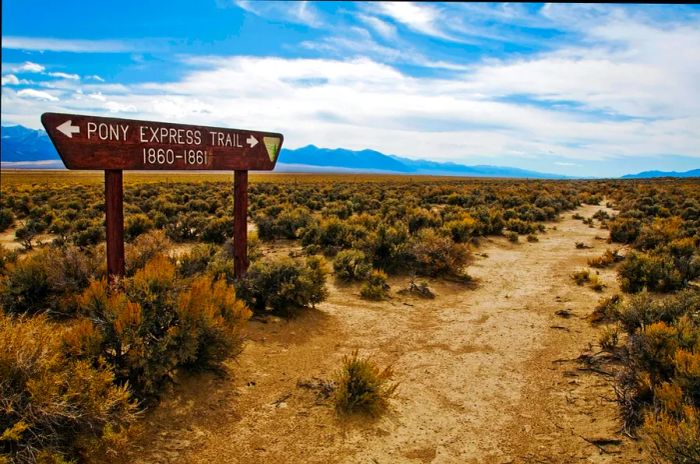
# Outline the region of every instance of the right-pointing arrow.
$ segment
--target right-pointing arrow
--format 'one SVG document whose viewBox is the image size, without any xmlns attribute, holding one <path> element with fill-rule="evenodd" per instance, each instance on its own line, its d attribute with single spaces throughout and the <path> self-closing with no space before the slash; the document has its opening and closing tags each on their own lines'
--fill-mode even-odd
<svg viewBox="0 0 700 464">
<path fill-rule="evenodd" d="M 80 131 L 80 127 L 78 126 L 73 126 L 72 124 L 72 120 L 67 120 L 67 121 L 57 127 L 57 129 L 69 138 L 72 138 L 73 133 L 79 133 Z"/>
<path fill-rule="evenodd" d="M 258 143 L 258 140 L 252 135 L 250 135 L 246 140 L 246 141 L 250 146 L 251 148 L 255 147 Z"/>
</svg>

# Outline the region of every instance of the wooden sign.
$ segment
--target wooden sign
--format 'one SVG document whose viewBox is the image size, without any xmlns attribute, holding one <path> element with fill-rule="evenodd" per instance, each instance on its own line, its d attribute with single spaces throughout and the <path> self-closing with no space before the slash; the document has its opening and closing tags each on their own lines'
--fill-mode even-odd
<svg viewBox="0 0 700 464">
<path fill-rule="evenodd" d="M 257 131 L 135 120 L 55 113 L 44 113 L 41 118 L 42 123 L 67 169 L 106 170 L 111 169 L 122 170 L 273 170 L 283 142 L 283 134 Z"/>
<path fill-rule="evenodd" d="M 248 268 L 247 245 L 248 170 L 274 170 L 283 141 L 283 134 L 257 131 L 146 121 L 57 113 L 44 113 L 40 119 L 67 169 L 105 170 L 105 202 L 107 250 L 107 266 L 110 280 L 117 280 L 125 275 L 123 228 L 123 170 L 234 170 L 234 213 L 233 224 L 234 274 L 236 279 L 242 277 Z"/>
</svg>

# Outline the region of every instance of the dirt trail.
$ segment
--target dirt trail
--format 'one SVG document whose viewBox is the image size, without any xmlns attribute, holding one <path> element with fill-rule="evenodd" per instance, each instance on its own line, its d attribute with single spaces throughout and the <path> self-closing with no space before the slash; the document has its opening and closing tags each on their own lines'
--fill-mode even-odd
<svg viewBox="0 0 700 464">
<path fill-rule="evenodd" d="M 570 211 L 536 243 L 510 243 L 501 238 L 484 240 L 469 273 L 481 281 L 475 290 L 459 284 L 436 281 L 429 283 L 438 296 L 432 301 L 394 295 L 390 301 L 375 303 L 360 300 L 358 288 L 332 286 L 329 300 L 293 321 L 250 322 L 244 353 L 230 367 L 231 377 L 223 379 L 207 374 L 183 382 L 145 421 L 145 434 L 127 457 L 128 462 L 157 463 L 409 463 L 632 462 L 645 460 L 638 444 L 619 436 L 611 380 L 577 369 L 577 363 L 553 361 L 576 358 L 598 339 L 598 331 L 585 319 L 601 296 L 589 288 L 575 286 L 569 274 L 586 266 L 586 259 L 600 255 L 609 245 L 602 239 L 607 232 L 572 219 Z M 315 392 L 297 385 L 300 379 L 331 378 L 344 356 L 356 349 L 383 365 L 392 364 L 399 385 L 391 413 L 377 420 L 339 420 L 328 401 L 317 400 Z M 617 290 L 614 270 L 600 271 L 608 295 Z M 619 444 L 597 446 L 589 442 L 600 438 L 620 440 Z M 588 218 L 601 207 L 585 206 L 575 211 Z M 406 286 L 406 278 L 391 281 L 393 291 Z M 568 308 L 573 317 L 563 319 L 554 312 Z M 591 249 L 575 249 L 575 242 L 585 242 Z"/>
</svg>

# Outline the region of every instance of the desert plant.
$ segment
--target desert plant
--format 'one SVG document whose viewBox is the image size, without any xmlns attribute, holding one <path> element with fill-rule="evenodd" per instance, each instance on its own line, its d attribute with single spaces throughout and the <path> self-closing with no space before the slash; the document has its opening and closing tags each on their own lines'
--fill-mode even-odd
<svg viewBox="0 0 700 464">
<path fill-rule="evenodd" d="M 387 274 L 380 270 L 373 270 L 366 281 L 360 289 L 360 294 L 362 298 L 370 300 L 381 300 L 387 297 L 390 288 L 387 282 Z"/>
<path fill-rule="evenodd" d="M 618 318 L 619 305 L 621 304 L 621 298 L 619 294 L 615 294 L 609 297 L 601 299 L 596 306 L 590 317 L 591 322 L 595 323 L 611 321 Z"/>
<path fill-rule="evenodd" d="M 597 292 L 602 292 L 606 286 L 597 274 L 591 274 L 589 281 L 589 284 L 592 289 Z"/>
<path fill-rule="evenodd" d="M 389 383 L 393 374 L 391 368 L 380 369 L 377 365 L 367 358 L 360 358 L 356 349 L 351 356 L 346 356 L 343 360 L 343 366 L 337 374 L 335 382 L 337 386 L 334 395 L 336 409 L 340 414 L 364 413 L 374 416 L 380 415 L 388 408 L 390 399 L 394 394 L 398 385 Z"/>
<path fill-rule="evenodd" d="M 668 291 L 680 289 L 687 284 L 681 271 L 676 265 L 673 259 L 667 255 L 655 255 L 639 252 L 632 252 L 620 266 L 618 272 L 622 290 L 626 292 L 635 293 L 640 291 L 645 288 L 651 291 Z"/>
<path fill-rule="evenodd" d="M 355 281 L 364 280 L 368 278 L 372 268 L 364 253 L 358 250 L 341 250 L 336 256 L 333 263 L 334 272 L 337 278 L 343 281 Z"/>
<path fill-rule="evenodd" d="M 518 233 L 513 231 L 508 231 L 510 232 L 506 232 L 505 235 L 508 240 L 509 241 L 513 243 L 517 243 L 519 242 L 519 238 Z"/>
<path fill-rule="evenodd" d="M 616 262 L 620 261 L 624 258 L 618 254 L 618 250 L 613 250 L 607 249 L 601 256 L 594 258 L 590 258 L 588 261 L 588 265 L 592 267 L 599 268 L 605 268 Z"/>
<path fill-rule="evenodd" d="M 328 272 L 327 267 L 322 258 L 314 257 L 308 257 L 305 261 L 290 258 L 270 259 L 259 260 L 252 264 L 247 273 L 236 285 L 237 293 L 248 305 L 252 309 L 257 312 L 268 311 L 287 314 L 323 301 L 328 294 L 325 284 L 325 279 Z"/>
<path fill-rule="evenodd" d="M 449 275 L 457 276 L 462 275 L 464 268 L 471 258 L 471 254 L 467 245 L 455 243 L 448 237 L 441 236 L 432 229 L 422 229 L 412 238 L 409 247 L 409 251 L 415 270 L 417 274 L 430 276 Z"/>
<path fill-rule="evenodd" d="M 0 208 L 0 233 L 6 230 L 13 225 L 14 221 L 14 216 L 11 209 L 7 208 Z"/>
<path fill-rule="evenodd" d="M 620 331 L 618 325 L 613 325 L 605 327 L 599 338 L 599 344 L 604 351 L 612 352 L 617 348 L 619 341 Z"/>
<path fill-rule="evenodd" d="M 154 227 L 154 223 L 144 214 L 136 214 L 134 215 L 127 216 L 124 227 L 124 237 L 126 241 L 131 241 L 138 236 L 150 230 Z"/>
<path fill-rule="evenodd" d="M 169 240 L 164 231 L 160 230 L 154 230 L 147 233 L 140 235 L 131 243 L 125 245 L 125 256 L 126 272 L 128 276 L 132 275 L 138 270 L 144 267 L 146 263 L 152 259 L 157 255 L 167 253 L 172 246 L 172 242 Z"/>
<path fill-rule="evenodd" d="M 527 236 L 527 241 L 532 243 L 533 242 L 539 242 L 539 238 L 535 235 L 534 234 L 530 234 L 528 235 Z"/>
<path fill-rule="evenodd" d="M 584 270 L 579 270 L 574 272 L 571 276 L 571 277 L 575 282 L 577 285 L 581 286 L 590 281 L 591 280 L 591 276 L 590 271 L 583 269 Z"/>
<path fill-rule="evenodd" d="M 92 362 L 74 358 L 63 350 L 63 335 L 65 330 L 41 317 L 13 319 L 0 313 L 0 395 L 2 406 L 0 414 L 0 460 L 4 455 L 16 463 L 53 462 L 70 462 L 74 459 L 96 458 L 99 453 L 117 448 L 125 442 L 130 427 L 136 419 L 136 406 L 126 386 L 115 386 L 112 370 L 101 361 Z"/>
</svg>

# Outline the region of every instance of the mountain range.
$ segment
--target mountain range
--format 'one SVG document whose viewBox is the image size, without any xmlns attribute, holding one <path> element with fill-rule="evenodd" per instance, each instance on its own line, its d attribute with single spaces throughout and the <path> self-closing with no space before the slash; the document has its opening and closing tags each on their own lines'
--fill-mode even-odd
<svg viewBox="0 0 700 464">
<path fill-rule="evenodd" d="M 646 178 L 669 177 L 677 177 L 681 178 L 694 177 L 700 177 L 700 169 L 695 169 L 684 172 L 668 171 L 657 171 L 659 170 L 646 171 L 635 174 L 628 174 L 621 177 L 624 179 L 642 179 Z"/>
<path fill-rule="evenodd" d="M 388 155 L 369 149 L 356 151 L 339 148 L 335 149 L 323 148 L 310 145 L 297 149 L 282 149 L 275 171 L 288 172 L 353 172 L 399 174 L 440 175 L 482 177 L 526 178 L 547 179 L 566 179 L 571 177 L 555 174 L 532 171 L 517 168 L 485 165 L 470 166 L 449 162 L 439 162 L 424 160 L 414 160 L 392 155 Z M 18 126 L 1 126 L 1 159 L 3 168 L 63 168 L 63 164 L 48 136 L 45 131 Z M 672 172 L 648 171 L 637 174 L 628 174 L 622 178 L 681 177 L 691 177 L 700 176 L 700 168 L 686 172 Z"/>
</svg>

